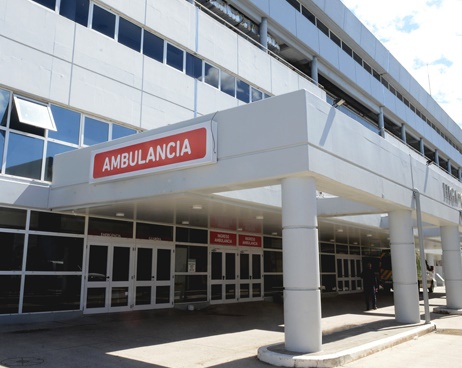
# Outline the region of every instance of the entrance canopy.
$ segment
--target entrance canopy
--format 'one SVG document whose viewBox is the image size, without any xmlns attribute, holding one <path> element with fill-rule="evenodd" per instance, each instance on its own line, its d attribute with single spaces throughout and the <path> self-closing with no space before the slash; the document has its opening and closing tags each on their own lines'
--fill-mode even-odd
<svg viewBox="0 0 462 368">
<path fill-rule="evenodd" d="M 49 200 L 49 207 L 55 210 L 82 212 L 100 208 L 102 212 L 147 211 L 155 215 L 157 203 L 165 203 L 165 209 L 174 198 L 189 198 L 193 206 L 196 196 L 209 196 L 217 193 L 265 187 L 269 193 L 271 186 L 279 185 L 284 178 L 306 176 L 314 178 L 318 191 L 338 196 L 337 203 L 331 211 L 343 216 L 364 213 L 384 213 L 399 209 L 414 209 L 413 188 L 420 190 L 423 220 L 435 226 L 460 225 L 459 195 L 462 191 L 460 183 L 435 166 L 427 165 L 425 158 L 388 135 L 384 138 L 366 128 L 308 91 L 302 90 L 212 114 L 128 137 L 56 156 L 53 168 L 54 175 Z M 268 211 L 273 213 L 277 206 L 268 205 Z"/>
</svg>

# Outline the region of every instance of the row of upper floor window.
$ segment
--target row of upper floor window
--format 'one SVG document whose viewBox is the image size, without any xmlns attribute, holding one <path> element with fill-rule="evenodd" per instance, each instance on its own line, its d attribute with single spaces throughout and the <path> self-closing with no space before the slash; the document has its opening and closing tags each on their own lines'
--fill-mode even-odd
<svg viewBox="0 0 462 368">
<path fill-rule="evenodd" d="M 320 20 L 316 17 L 304 6 L 297 0 L 285 0 L 291 5 L 313 24 L 348 55 L 351 57 L 369 73 L 380 82 L 394 95 L 407 107 L 421 119 L 425 122 L 442 137 L 453 147 L 462 154 L 462 147 L 457 144 L 442 131 L 429 119 L 407 99 L 390 83 L 377 71 L 365 61 L 346 43 L 342 40 Z"/>
<path fill-rule="evenodd" d="M 107 122 L 55 105 L 45 104 L 22 97 L 4 89 L 0 89 L 0 173 L 10 175 L 46 181 L 52 181 L 52 168 L 53 158 L 57 154 L 138 133 L 136 130 L 112 123 Z"/>
<path fill-rule="evenodd" d="M 83 26 L 88 27 L 115 40 L 121 44 L 141 53 L 150 58 L 174 68 L 225 93 L 246 103 L 257 101 L 270 96 L 259 89 L 240 79 L 228 72 L 178 47 L 132 22 L 89 0 L 32 0 Z"/>
</svg>

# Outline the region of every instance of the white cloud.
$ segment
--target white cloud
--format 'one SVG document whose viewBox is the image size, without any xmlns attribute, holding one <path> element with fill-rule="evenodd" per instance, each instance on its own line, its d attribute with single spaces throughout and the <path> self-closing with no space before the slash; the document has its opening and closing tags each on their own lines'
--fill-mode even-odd
<svg viewBox="0 0 462 368">
<path fill-rule="evenodd" d="M 462 125 L 462 94 L 460 86 L 462 82 L 462 28 L 460 24 L 460 17 L 462 13 L 462 0 L 392 0 L 382 1 L 360 0 L 341 0 L 384 45 L 432 96 L 457 124 Z"/>
</svg>

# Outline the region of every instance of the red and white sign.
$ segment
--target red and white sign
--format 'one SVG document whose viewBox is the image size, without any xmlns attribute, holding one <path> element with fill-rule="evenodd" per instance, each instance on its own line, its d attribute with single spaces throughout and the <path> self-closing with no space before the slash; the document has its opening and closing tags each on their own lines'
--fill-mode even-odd
<svg viewBox="0 0 462 368">
<path fill-rule="evenodd" d="M 262 237 L 258 236 L 244 235 L 240 234 L 238 238 L 238 242 L 239 246 L 258 247 L 262 247 Z"/>
<path fill-rule="evenodd" d="M 217 140 L 213 138 L 215 131 L 215 123 L 208 122 L 189 127 L 175 130 L 166 133 L 134 140 L 120 145 L 92 152 L 92 161 L 90 177 L 90 182 L 123 178 L 157 171 L 168 170 L 216 162 L 216 150 L 213 145 Z"/>
<path fill-rule="evenodd" d="M 209 237 L 210 243 L 210 244 L 217 245 L 221 245 L 236 246 L 237 242 L 237 238 L 236 234 L 230 233 L 218 232 L 214 231 L 210 231 Z"/>
</svg>

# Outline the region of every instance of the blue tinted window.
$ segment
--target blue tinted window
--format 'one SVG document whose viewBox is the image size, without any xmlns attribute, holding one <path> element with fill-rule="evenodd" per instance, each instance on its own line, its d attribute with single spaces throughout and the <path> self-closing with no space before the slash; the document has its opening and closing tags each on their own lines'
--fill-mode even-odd
<svg viewBox="0 0 462 368">
<path fill-rule="evenodd" d="M 146 31 L 144 31 L 143 53 L 147 56 L 160 62 L 163 62 L 164 44 L 164 40 L 153 34 Z"/>
<path fill-rule="evenodd" d="M 55 10 L 56 2 L 56 0 L 32 0 L 35 1 L 37 3 L 38 3 L 53 10 Z"/>
<path fill-rule="evenodd" d="M 79 144 L 80 128 L 80 114 L 76 112 L 57 106 L 51 105 L 51 109 L 56 126 L 58 131 L 53 131 L 49 130 L 48 137 L 56 139 L 75 144 Z"/>
<path fill-rule="evenodd" d="M 30 178 L 41 180 L 41 172 L 43 148 L 44 141 L 43 140 L 21 135 L 20 134 L 10 133 L 6 160 L 6 174 Z"/>
<path fill-rule="evenodd" d="M 141 28 L 134 24 L 128 21 L 123 18 L 119 18 L 119 23 L 118 42 L 126 46 L 131 48 L 136 51 L 140 51 L 141 47 Z"/>
<path fill-rule="evenodd" d="M 60 14 L 65 17 L 82 25 L 86 27 L 88 23 L 89 5 L 89 0 L 62 0 L 60 6 Z"/>
<path fill-rule="evenodd" d="M 235 77 L 223 71 L 221 73 L 221 91 L 228 94 L 233 97 L 235 97 L 236 85 L 236 81 Z"/>
<path fill-rule="evenodd" d="M 134 134 L 138 133 L 137 132 L 136 130 L 125 127 L 118 125 L 113 124 L 112 134 L 112 138 L 113 140 L 119 138 L 127 136 Z"/>
<path fill-rule="evenodd" d="M 7 115 L 8 110 L 10 95 L 8 91 L 2 90 L 0 88 L 0 125 L 2 126 L 6 126 L 8 113 Z"/>
<path fill-rule="evenodd" d="M 250 86 L 246 83 L 242 81 L 238 80 L 237 81 L 237 93 L 236 97 L 240 100 L 247 103 L 250 102 Z"/>
<path fill-rule="evenodd" d="M 197 79 L 202 80 L 202 60 L 199 58 L 191 54 L 187 53 L 186 54 L 186 73 L 187 75 Z"/>
<path fill-rule="evenodd" d="M 3 159 L 4 144 L 5 138 L 5 133 L 4 131 L 0 131 L 0 173 L 1 171 Z"/>
<path fill-rule="evenodd" d="M 263 99 L 263 93 L 257 89 L 251 87 L 252 95 L 251 93 L 252 101 L 253 102 L 258 101 Z"/>
<path fill-rule="evenodd" d="M 109 128 L 108 124 L 88 117 L 85 118 L 84 135 L 84 145 L 93 145 L 99 143 L 108 141 L 108 136 Z"/>
<path fill-rule="evenodd" d="M 94 5 L 93 11 L 92 28 L 97 31 L 109 37 L 114 38 L 116 17 L 115 15 L 96 5 Z"/>
<path fill-rule="evenodd" d="M 215 87 L 216 88 L 218 88 L 219 82 L 219 70 L 215 67 L 209 64 L 205 63 L 204 68 L 204 82 Z"/>
<path fill-rule="evenodd" d="M 167 44 L 167 64 L 181 71 L 183 71 L 183 59 L 184 51 L 170 44 Z"/>
<path fill-rule="evenodd" d="M 52 169 L 54 156 L 58 154 L 70 151 L 75 149 L 75 148 L 59 144 L 52 142 L 48 142 L 47 147 L 46 157 L 45 168 L 45 175 L 44 180 L 49 181 L 53 180 L 52 179 Z"/>
</svg>

